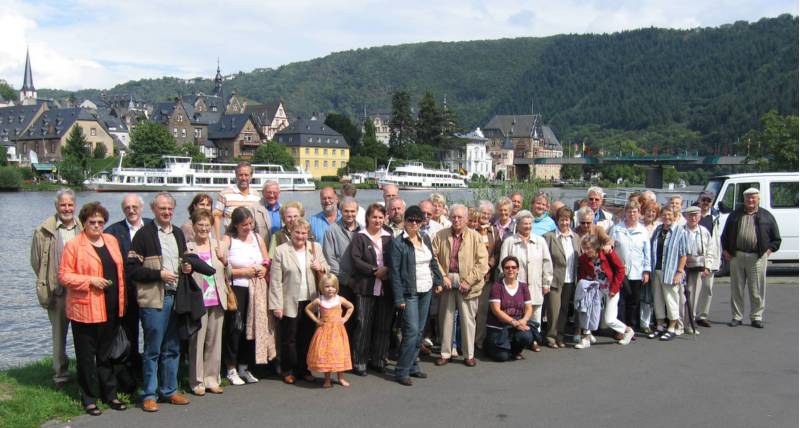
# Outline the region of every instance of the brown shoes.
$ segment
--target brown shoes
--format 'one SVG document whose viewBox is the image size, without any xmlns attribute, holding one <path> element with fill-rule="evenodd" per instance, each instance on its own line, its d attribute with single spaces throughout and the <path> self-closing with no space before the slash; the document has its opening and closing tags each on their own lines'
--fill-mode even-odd
<svg viewBox="0 0 800 428">
<path fill-rule="evenodd" d="M 190 400 L 181 394 L 176 393 L 169 397 L 163 397 L 160 401 L 174 405 L 188 405 L 190 402 Z"/>
<path fill-rule="evenodd" d="M 210 387 L 206 388 L 206 392 L 212 393 L 215 394 L 222 394 L 224 389 L 218 386 L 217 386 L 215 387 Z"/>
<path fill-rule="evenodd" d="M 144 399 L 142 405 L 142 410 L 146 412 L 156 412 L 160 409 L 156 401 L 152 399 Z"/>
<path fill-rule="evenodd" d="M 699 319 L 697 322 L 698 325 L 708 328 L 711 328 L 712 326 L 712 325 L 708 319 Z"/>
<path fill-rule="evenodd" d="M 283 382 L 291 385 L 296 383 L 296 377 L 291 374 L 284 374 L 282 378 Z"/>
<path fill-rule="evenodd" d="M 450 359 L 443 358 L 439 358 L 435 361 L 435 365 L 438 366 L 442 366 L 448 364 L 450 361 Z"/>
<path fill-rule="evenodd" d="M 473 367 L 476 366 L 477 362 L 475 358 L 469 358 L 471 359 L 466 359 L 464 362 L 465 365 L 469 367 Z"/>
<path fill-rule="evenodd" d="M 534 352 L 540 352 L 541 350 L 541 349 L 537 342 L 534 341 L 531 346 L 531 350 Z"/>
</svg>

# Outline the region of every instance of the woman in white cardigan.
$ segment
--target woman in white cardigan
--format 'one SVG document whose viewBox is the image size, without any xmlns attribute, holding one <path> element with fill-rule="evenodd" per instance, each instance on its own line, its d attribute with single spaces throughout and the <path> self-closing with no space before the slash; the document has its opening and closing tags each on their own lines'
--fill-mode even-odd
<svg viewBox="0 0 800 428">
<path fill-rule="evenodd" d="M 503 241 L 500 252 L 500 261 L 509 256 L 515 256 L 520 262 L 518 277 L 518 282 L 527 284 L 532 301 L 533 311 L 532 321 L 536 327 L 534 333 L 534 341 L 531 347 L 534 352 L 540 352 L 542 307 L 545 295 L 549 293 L 549 287 L 552 280 L 553 272 L 551 258 L 548 246 L 544 238 L 532 234 L 533 215 L 530 211 L 522 210 L 515 217 L 516 233 Z"/>
</svg>

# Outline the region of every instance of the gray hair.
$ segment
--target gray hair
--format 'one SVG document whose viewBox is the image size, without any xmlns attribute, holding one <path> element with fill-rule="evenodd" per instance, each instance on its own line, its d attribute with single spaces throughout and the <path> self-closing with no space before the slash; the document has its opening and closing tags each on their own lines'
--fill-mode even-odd
<svg viewBox="0 0 800 428">
<path fill-rule="evenodd" d="M 151 209 L 155 209 L 156 205 L 158 199 L 162 197 L 167 198 L 172 202 L 173 207 L 177 206 L 176 205 L 176 200 L 173 195 L 172 196 L 169 192 L 163 191 L 161 191 L 155 195 L 151 201 L 150 205 Z"/>
<path fill-rule="evenodd" d="M 342 197 L 355 197 L 357 193 L 357 187 L 349 183 L 345 183 L 341 188 L 341 193 Z"/>
<path fill-rule="evenodd" d="M 439 193 L 433 193 L 429 196 L 429 200 L 433 203 L 440 203 L 445 206 L 447 205 L 445 196 Z"/>
<path fill-rule="evenodd" d="M 123 198 L 121 202 L 121 207 L 124 212 L 125 208 L 125 200 L 130 197 L 134 197 L 140 209 L 144 207 L 144 202 L 142 198 L 137 194 L 131 193 L 127 193 Z"/>
<path fill-rule="evenodd" d="M 502 197 L 496 202 L 495 207 L 499 207 L 507 205 L 511 206 L 513 203 L 509 197 Z"/>
<path fill-rule="evenodd" d="M 649 190 L 646 190 L 642 192 L 642 195 L 646 198 L 654 202 L 658 201 L 657 200 L 657 197 L 655 193 L 654 192 Z"/>
<path fill-rule="evenodd" d="M 453 204 L 449 209 L 449 214 L 451 215 L 457 210 L 463 210 L 464 215 L 466 216 L 468 212 L 468 209 L 465 205 L 461 204 Z"/>
<path fill-rule="evenodd" d="M 674 194 L 676 195 L 672 195 L 669 197 L 669 201 L 672 201 L 676 199 L 680 200 L 682 203 L 683 199 L 681 195 Z"/>
<path fill-rule="evenodd" d="M 396 197 L 389 200 L 387 205 L 386 206 L 387 209 L 391 208 L 392 204 L 396 201 L 400 201 L 403 208 L 404 209 L 406 208 L 406 204 L 404 200 L 399 197 Z"/>
<path fill-rule="evenodd" d="M 518 223 L 525 219 L 529 219 L 533 220 L 534 218 L 533 214 L 528 210 L 520 210 L 514 218 L 517 223 Z"/>
<path fill-rule="evenodd" d="M 354 198 L 350 196 L 346 196 L 341 200 L 340 205 L 340 207 L 344 207 L 346 205 L 354 205 L 358 208 L 358 203 L 355 198 Z"/>
<path fill-rule="evenodd" d="M 587 216 L 594 217 L 594 213 L 590 207 L 586 206 L 579 209 L 576 214 L 578 221 L 580 221 L 583 217 Z"/>
<path fill-rule="evenodd" d="M 490 201 L 486 200 L 480 200 L 478 204 L 478 209 L 479 211 L 483 211 L 484 209 L 488 209 L 493 216 L 494 212 L 494 206 Z"/>
<path fill-rule="evenodd" d="M 270 181 L 265 182 L 262 187 L 262 190 L 268 188 L 266 187 L 274 186 L 278 186 L 279 190 L 280 189 L 280 185 L 277 181 L 273 180 L 268 180 Z"/>
<path fill-rule="evenodd" d="M 55 199 L 54 204 L 57 208 L 62 197 L 67 196 L 71 198 L 74 204 L 75 200 L 76 202 L 76 197 L 75 192 L 71 189 L 67 188 L 63 188 L 59 190 L 58 189 Z"/>
<path fill-rule="evenodd" d="M 593 194 L 599 195 L 599 196 L 604 198 L 605 194 L 602 188 L 598 186 L 593 186 L 588 188 L 587 192 L 587 196 L 589 196 Z"/>
</svg>

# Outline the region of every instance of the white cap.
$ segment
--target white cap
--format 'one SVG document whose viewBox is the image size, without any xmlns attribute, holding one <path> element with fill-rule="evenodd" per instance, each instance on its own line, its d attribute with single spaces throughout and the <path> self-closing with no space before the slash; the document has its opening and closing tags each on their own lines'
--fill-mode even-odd
<svg viewBox="0 0 800 428">
<path fill-rule="evenodd" d="M 753 187 L 746 189 L 743 193 L 743 195 L 760 194 L 760 192 L 758 188 Z"/>
</svg>

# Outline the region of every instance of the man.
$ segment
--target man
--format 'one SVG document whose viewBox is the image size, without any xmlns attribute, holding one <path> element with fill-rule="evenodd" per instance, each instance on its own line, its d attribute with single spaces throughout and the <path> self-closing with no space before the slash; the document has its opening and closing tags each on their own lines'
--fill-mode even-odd
<svg viewBox="0 0 800 428">
<path fill-rule="evenodd" d="M 509 195 L 509 199 L 510 199 L 512 204 L 511 209 L 511 216 L 512 218 L 516 216 L 522 208 L 523 204 L 523 194 L 520 192 L 514 192 Z"/>
<path fill-rule="evenodd" d="M 224 229 L 230 223 L 231 215 L 234 209 L 241 206 L 249 207 L 258 204 L 260 200 L 260 196 L 254 191 L 250 190 L 250 183 L 252 176 L 252 166 L 247 162 L 240 162 L 235 169 L 236 177 L 236 186 L 232 186 L 220 192 L 217 200 L 215 204 L 213 214 L 215 218 L 214 226 L 217 238 L 221 238 L 224 233 Z"/>
<path fill-rule="evenodd" d="M 272 181 L 267 181 L 262 188 L 262 196 L 260 202 L 252 207 L 255 226 L 255 230 L 262 238 L 265 243 L 269 244 L 271 235 L 279 230 L 282 226 L 280 214 L 280 204 L 278 200 L 280 195 L 280 188 L 279 183 Z"/>
<path fill-rule="evenodd" d="M 656 194 L 652 191 L 648 190 L 646 190 L 642 192 L 642 195 L 644 198 L 653 202 L 657 202 L 657 198 Z"/>
<path fill-rule="evenodd" d="M 137 302 L 137 292 L 135 287 L 131 286 L 130 278 L 126 276 L 126 289 L 127 293 L 125 313 L 121 321 L 131 345 L 130 351 L 125 364 L 127 369 L 120 372 L 118 376 L 118 380 L 122 390 L 133 391 L 136 385 L 133 377 L 139 378 L 142 372 L 141 357 L 139 353 L 139 308 Z M 137 232 L 146 224 L 151 223 L 152 219 L 142 217 L 144 203 L 141 197 L 135 194 L 127 194 L 123 198 L 121 206 L 125 219 L 111 225 L 104 232 L 114 236 L 118 241 L 121 254 L 127 257 L 133 239 Z"/>
<path fill-rule="evenodd" d="M 357 192 L 357 188 L 353 185 L 349 183 L 347 183 L 342 186 L 341 191 L 342 199 L 349 197 L 355 200 Z M 356 221 L 361 228 L 366 227 L 366 210 L 358 204 L 358 208 L 356 217 Z"/>
<path fill-rule="evenodd" d="M 320 202 L 322 210 L 310 218 L 309 222 L 311 226 L 311 231 L 317 242 L 323 242 L 325 234 L 330 226 L 341 219 L 341 213 L 338 208 L 338 196 L 332 187 L 326 187 L 320 190 Z"/>
<path fill-rule="evenodd" d="M 487 250 L 479 233 L 466 227 L 468 210 L 464 205 L 454 204 L 450 210 L 451 226 L 438 232 L 432 243 L 433 255 L 443 273 L 443 285 L 436 287 L 435 293 L 440 294 L 439 318 L 441 357 L 434 363 L 439 366 L 449 363 L 452 353 L 455 311 L 458 310 L 461 330 L 461 346 L 464 353 L 464 364 L 472 368 L 477 364 L 474 355 L 477 311 L 481 292 L 484 285 L 484 275 L 489 271 Z"/>
<path fill-rule="evenodd" d="M 702 278 L 702 282 L 697 302 L 698 316 L 697 324 L 704 327 L 708 328 L 712 325 L 708 318 L 713 294 L 713 286 L 715 273 L 719 270 L 721 262 L 720 257 L 716 257 L 712 262 L 710 274 Z M 712 205 L 714 194 L 708 191 L 702 191 L 698 198 L 698 205 L 701 211 L 699 224 L 707 229 L 711 234 L 712 240 L 719 249 L 721 228 L 719 222 L 719 211 L 713 208 Z"/>
<path fill-rule="evenodd" d="M 749 188 L 743 192 L 743 206 L 731 213 L 726 222 L 722 234 L 723 257 L 730 263 L 731 301 L 732 321 L 728 324 L 733 327 L 742 325 L 742 312 L 744 304 L 744 290 L 746 285 L 750 296 L 750 317 L 752 327 L 763 328 L 763 314 L 765 306 L 766 271 L 768 257 L 780 248 L 781 239 L 777 223 L 771 213 L 759 207 L 760 199 L 759 188 Z"/>
<path fill-rule="evenodd" d="M 532 209 L 532 213 L 534 217 L 532 228 L 532 234 L 539 236 L 544 236 L 547 232 L 555 231 L 557 227 L 554 220 L 550 216 L 548 211 L 549 203 L 549 197 L 544 193 L 541 192 L 535 195 L 531 203 Z"/>
<path fill-rule="evenodd" d="M 66 352 L 66 338 L 69 324 L 66 315 L 66 291 L 58 282 L 58 273 L 62 252 L 65 244 L 81 232 L 82 226 L 75 216 L 75 193 L 69 189 L 62 189 L 57 192 L 55 200 L 56 213 L 43 221 L 34 231 L 30 252 L 30 260 L 31 266 L 36 276 L 36 291 L 39 304 L 46 309 L 51 326 L 53 368 L 55 373 L 52 379 L 57 388 L 61 389 L 68 380 L 68 360 Z"/>
<path fill-rule="evenodd" d="M 330 272 L 339 278 L 340 290 L 347 290 L 351 272 L 350 265 L 351 260 L 350 253 L 351 243 L 353 235 L 361 230 L 361 226 L 356 222 L 358 204 L 354 198 L 350 197 L 345 197 L 341 204 L 341 219 L 329 228 L 325 234 L 323 242 L 323 252 L 325 259 L 330 267 Z"/>
<path fill-rule="evenodd" d="M 593 220 L 593 224 L 603 228 L 606 232 L 614 225 L 613 216 L 611 213 L 602 209 L 605 194 L 602 188 L 597 186 L 591 186 L 587 192 L 587 199 L 588 205 L 594 214 Z M 578 220 L 576 216 L 575 223 L 578 224 Z"/>
<path fill-rule="evenodd" d="M 155 196 L 150 205 L 155 217 L 154 222 L 147 224 L 137 232 L 133 239 L 126 261 L 126 271 L 132 282 L 131 286 L 136 287 L 141 323 L 144 336 L 144 351 L 142 356 L 143 374 L 142 397 L 143 401 L 142 409 L 147 412 L 155 412 L 159 409 L 156 399 L 176 405 L 186 405 L 191 401 L 177 392 L 178 383 L 177 378 L 180 353 L 180 342 L 178 332 L 178 319 L 173 307 L 177 288 L 179 270 L 184 273 L 191 273 L 191 266 L 180 261 L 186 249 L 185 238 L 180 228 L 171 224 L 175 205 L 175 198 L 167 192 L 160 192 Z"/>
<path fill-rule="evenodd" d="M 386 184 L 382 186 L 383 198 L 383 204 L 388 207 L 388 202 L 392 199 L 399 197 L 399 189 L 397 185 L 393 184 Z"/>
<path fill-rule="evenodd" d="M 424 217 L 422 225 L 420 227 L 420 232 L 427 234 L 431 241 L 439 231 L 443 229 L 442 225 L 432 219 L 433 215 L 433 205 L 431 201 L 426 199 L 426 200 L 421 201 L 418 205 L 423 213 L 423 217 Z"/>
<path fill-rule="evenodd" d="M 405 212 L 406 204 L 402 199 L 398 198 L 390 199 L 387 205 L 387 220 L 386 225 L 391 232 L 393 237 L 396 237 L 403 233 L 404 229 L 404 225 L 403 221 Z"/>
<path fill-rule="evenodd" d="M 565 205 L 562 201 L 558 200 L 556 200 L 551 204 L 549 212 L 551 217 L 556 223 L 557 219 L 557 213 L 559 209 L 565 206 Z"/>
<path fill-rule="evenodd" d="M 681 215 L 683 208 L 683 201 L 682 196 L 678 195 L 672 195 L 669 199 L 669 205 L 673 211 L 676 224 L 683 226 L 686 224 L 686 219 Z"/>
<path fill-rule="evenodd" d="M 691 206 L 684 210 L 685 223 L 684 228 L 687 239 L 687 260 L 685 280 L 685 293 L 681 293 L 680 308 L 680 315 L 678 325 L 678 330 L 693 334 L 698 334 L 691 324 L 691 320 L 695 319 L 698 295 L 702 287 L 702 280 L 710 275 L 715 261 L 720 257 L 718 247 L 709 230 L 699 224 L 701 216 L 701 209 L 696 206 Z M 688 310 L 686 305 L 688 295 Z"/>
</svg>

